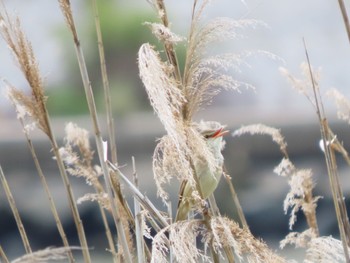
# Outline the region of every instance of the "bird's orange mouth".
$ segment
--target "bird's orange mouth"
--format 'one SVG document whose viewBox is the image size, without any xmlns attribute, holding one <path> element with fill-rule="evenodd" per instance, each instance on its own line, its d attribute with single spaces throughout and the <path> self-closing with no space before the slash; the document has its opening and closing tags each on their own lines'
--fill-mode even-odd
<svg viewBox="0 0 350 263">
<path fill-rule="evenodd" d="M 224 129 L 223 127 L 219 129 L 210 137 L 215 138 L 221 137 L 227 134 L 228 132 L 229 134 L 229 130 L 224 130 Z"/>
</svg>

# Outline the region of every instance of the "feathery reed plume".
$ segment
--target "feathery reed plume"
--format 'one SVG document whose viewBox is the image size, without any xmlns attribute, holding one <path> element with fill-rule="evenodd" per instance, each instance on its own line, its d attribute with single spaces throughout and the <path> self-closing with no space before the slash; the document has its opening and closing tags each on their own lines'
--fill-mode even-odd
<svg viewBox="0 0 350 263">
<path fill-rule="evenodd" d="M 296 232 L 291 232 L 281 241 L 280 242 L 280 248 L 282 249 L 288 244 L 294 244 L 296 248 L 306 248 L 308 247 L 311 240 L 318 237 L 315 232 L 314 229 L 310 228 L 308 228 L 308 229 L 300 233 Z"/>
<path fill-rule="evenodd" d="M 273 170 L 277 175 L 287 177 L 290 189 L 284 201 L 284 212 L 287 213 L 289 208 L 291 208 L 289 223 L 289 228 L 292 229 L 297 219 L 297 211 L 302 210 L 307 220 L 308 225 L 314 232 L 315 236 L 319 236 L 319 233 L 316 216 L 317 201 L 322 197 L 318 196 L 313 196 L 313 192 L 314 184 L 312 178 L 312 171 L 309 169 L 303 169 L 299 170 L 293 165 L 289 159 L 283 158 L 279 165 Z"/>
<path fill-rule="evenodd" d="M 207 228 L 210 229 L 210 215 L 203 210 L 204 206 L 203 198 L 209 196 L 204 196 L 200 186 L 201 182 L 195 167 L 206 167 L 211 174 L 222 173 L 222 164 L 209 148 L 208 143 L 200 133 L 201 123 L 195 123 L 192 119 L 195 113 L 205 104 L 210 103 L 214 96 L 224 89 L 239 90 L 240 86 L 252 87 L 251 85 L 240 82 L 227 73 L 232 68 L 239 71 L 239 65 L 245 64 L 245 58 L 252 53 L 215 55 L 207 56 L 205 52 L 209 44 L 215 41 L 230 38 L 236 38 L 242 35 L 237 30 L 260 24 L 252 20 L 237 21 L 224 18 L 215 20 L 200 28 L 199 22 L 201 15 L 208 1 L 194 1 L 192 13 L 191 27 L 187 43 L 187 48 L 183 74 L 181 76 L 174 47 L 182 38 L 173 33 L 170 28 L 164 3 L 162 0 L 152 1 L 163 24 L 148 23 L 156 37 L 163 43 L 167 58 L 166 62 L 162 61 L 157 51 L 148 44 L 143 44 L 139 51 L 138 60 L 140 75 L 154 110 L 168 133 L 159 140 L 153 155 L 153 171 L 159 195 L 165 204 L 167 204 L 168 193 L 163 188 L 164 184 L 169 182 L 174 176 L 183 182 L 179 192 L 190 187 L 190 197 L 192 207 L 202 212 L 205 218 Z M 177 215 L 186 216 L 184 206 L 179 206 Z M 214 262 L 218 261 L 218 253 L 212 249 Z M 232 258 L 230 250 L 225 250 L 228 258 Z M 212 203 L 216 199 L 211 198 Z M 179 197 L 181 202 L 183 197 Z"/>
<path fill-rule="evenodd" d="M 270 262 L 279 263 L 286 262 L 286 260 L 272 252 L 265 243 L 257 239 L 245 228 L 240 228 L 238 224 L 225 217 L 212 217 L 210 224 L 210 231 L 203 220 L 195 220 L 181 221 L 168 227 L 157 233 L 153 240 L 153 249 L 152 262 L 167 262 L 167 255 L 171 247 L 176 262 L 197 262 L 201 260 L 212 262 L 205 252 L 207 247 L 212 245 L 219 254 L 220 249 L 226 246 L 232 248 L 239 262 L 251 262 L 257 263 Z M 205 250 L 204 251 L 198 250 L 194 241 L 199 236 L 201 236 L 201 242 L 203 242 Z M 169 231 L 169 238 L 164 234 Z M 166 244 L 172 245 L 170 247 Z"/>
<path fill-rule="evenodd" d="M 279 129 L 267 126 L 263 124 L 253 124 L 251 125 L 244 126 L 232 133 L 233 138 L 234 137 L 239 136 L 249 133 L 248 134 L 254 135 L 256 134 L 267 135 L 271 136 L 272 140 L 279 145 L 281 152 L 287 157 L 288 157 L 287 150 L 286 151 L 287 145 Z"/>
<path fill-rule="evenodd" d="M 40 74 L 38 65 L 31 44 L 26 37 L 21 27 L 21 24 L 19 18 L 11 19 L 4 6 L 2 6 L 2 12 L 0 12 L 0 32 L 1 36 L 7 44 L 13 54 L 18 66 L 31 88 L 31 96 L 27 95 L 8 84 L 10 91 L 9 93 L 14 102 L 15 100 L 24 107 L 28 115 L 32 117 L 42 131 L 49 136 L 50 136 L 49 126 L 47 118 L 46 102 L 47 98 L 44 94 L 44 90 L 43 81 Z"/>
<path fill-rule="evenodd" d="M 51 247 L 31 253 L 29 253 L 23 256 L 12 261 L 12 263 L 38 263 L 42 262 L 44 263 L 46 262 L 59 261 L 67 259 L 68 255 L 68 253 L 72 250 L 79 250 L 82 248 L 78 247 L 62 247 L 56 248 Z"/>
<path fill-rule="evenodd" d="M 320 237 L 314 238 L 309 242 L 305 257 L 304 263 L 323 262 L 339 262 L 337 263 L 347 262 L 344 254 L 344 250 L 340 241 L 329 236 L 330 237 Z"/>
<path fill-rule="evenodd" d="M 65 146 L 60 148 L 60 154 L 67 167 L 67 171 L 73 176 L 85 178 L 87 184 L 92 185 L 96 193 L 95 194 L 89 193 L 78 199 L 77 202 L 79 204 L 85 201 L 97 201 L 99 205 L 101 215 L 109 245 L 109 249 L 116 260 L 115 256 L 116 254 L 114 243 L 108 223 L 106 214 L 104 208 L 111 212 L 111 205 L 107 194 L 103 186 L 100 182 L 99 179 L 102 175 L 101 167 L 97 165 L 93 166 L 92 162 L 94 153 L 90 146 L 89 135 L 88 131 L 70 122 L 66 124 L 65 131 L 66 136 L 64 137 Z"/>
<path fill-rule="evenodd" d="M 27 39 L 22 29 L 18 17 L 14 22 L 9 16 L 4 8 L 4 13 L 0 13 L 0 29 L 1 35 L 11 50 L 19 66 L 31 89 L 31 96 L 28 96 L 13 87 L 10 88 L 9 96 L 15 104 L 21 104 L 38 125 L 38 126 L 48 137 L 52 146 L 59 170 L 65 186 L 67 193 L 69 204 L 72 211 L 75 224 L 77 228 L 80 243 L 83 250 L 83 254 L 86 262 L 90 262 L 90 257 L 83 227 L 78 210 L 76 206 L 75 199 L 62 161 L 58 151 L 58 147 L 49 119 L 49 115 L 46 106 L 46 98 L 44 94 L 44 90 L 43 83 L 35 57 L 30 43 Z"/>
<path fill-rule="evenodd" d="M 326 92 L 327 96 L 328 96 L 333 99 L 337 108 L 337 117 L 341 120 L 343 120 L 350 124 L 350 102 L 348 98 L 347 98 L 340 92 L 336 89 L 332 89 Z"/>
<path fill-rule="evenodd" d="M 252 125 L 244 126 L 232 133 L 233 136 L 240 136 L 244 134 L 265 134 L 271 136 L 272 140 L 279 145 L 281 151 L 284 156 L 280 163 L 274 170 L 276 174 L 287 178 L 290 189 L 284 201 L 284 212 L 287 213 L 289 208 L 292 209 L 290 214 L 289 225 L 291 230 L 297 219 L 297 211 L 302 210 L 307 220 L 309 227 L 313 232 L 315 236 L 319 236 L 318 223 L 317 225 L 316 212 L 317 202 L 320 197 L 318 196 L 314 197 L 313 192 L 314 184 L 312 180 L 312 174 L 311 170 L 298 170 L 289 159 L 287 149 L 287 145 L 281 133 L 278 129 L 261 124 L 254 124 Z M 291 235 L 285 240 L 290 240 L 295 236 Z M 283 245 L 287 241 L 283 241 Z"/>
<path fill-rule="evenodd" d="M 174 45 L 182 39 L 170 30 L 163 0 L 154 1 L 154 5 L 157 9 L 163 25 L 148 23 L 159 40 L 163 42 L 168 56 L 168 63 L 161 61 L 159 54 L 148 44 L 142 45 L 139 51 L 139 65 L 140 75 L 154 109 L 167 131 L 167 135 L 160 139 L 155 150 L 153 166 L 159 195 L 166 201 L 167 194 L 163 189 L 162 185 L 169 181 L 171 177 L 177 177 L 181 180 L 188 180 L 193 187 L 197 184 L 191 168 L 191 162 L 195 163 L 195 159 L 203 158 L 207 160 L 211 169 L 215 169 L 212 155 L 207 149 L 204 142 L 193 127 L 197 125 L 191 122 L 193 116 L 205 102 L 210 102 L 215 95 L 222 89 L 230 89 L 237 90 L 241 85 L 250 86 L 235 79 L 226 72 L 228 69 L 244 63 L 244 55 L 227 54 L 205 57 L 205 51 L 209 44 L 216 40 L 228 38 L 235 38 L 242 35 L 236 30 L 258 25 L 259 22 L 252 20 L 237 21 L 226 18 L 216 19 L 201 28 L 198 24 L 202 13 L 208 1 L 204 1 L 200 4 L 195 1 L 193 8 L 191 26 L 186 54 L 185 66 L 183 76 L 178 76 L 179 72 Z M 190 161 L 189 157 L 194 159 Z"/>
</svg>

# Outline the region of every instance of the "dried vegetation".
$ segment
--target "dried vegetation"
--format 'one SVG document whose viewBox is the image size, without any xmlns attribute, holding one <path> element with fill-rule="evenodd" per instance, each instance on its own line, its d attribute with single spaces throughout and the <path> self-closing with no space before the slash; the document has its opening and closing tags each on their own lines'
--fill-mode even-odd
<svg viewBox="0 0 350 263">
<path fill-rule="evenodd" d="M 218 168 L 212 152 L 199 132 L 201 124 L 193 120 L 196 113 L 211 102 L 221 90 L 232 90 L 238 92 L 243 88 L 255 88 L 231 76 L 232 70 L 239 72 L 252 52 L 217 54 L 209 54 L 208 47 L 226 39 L 240 39 L 247 28 L 266 26 L 262 22 L 254 20 L 235 20 L 228 18 L 217 18 L 211 21 L 201 21 L 209 0 L 193 0 L 192 15 L 187 38 L 177 35 L 171 30 L 165 5 L 162 0 L 149 1 L 157 12 L 160 23 L 145 23 L 163 46 L 166 57 L 162 59 L 161 52 L 147 42 L 140 47 L 138 55 L 139 74 L 154 110 L 164 127 L 166 134 L 158 140 L 153 157 L 154 183 L 164 204 L 169 205 L 169 195 L 164 186 L 174 179 L 188 182 L 193 191 L 192 195 L 195 205 L 196 216 L 184 221 L 172 222 L 171 213 L 161 211 L 138 189 L 136 168 L 134 163 L 134 182 L 130 181 L 118 167 L 113 118 L 111 112 L 108 82 L 96 0 L 93 0 L 102 74 L 104 78 L 107 122 L 109 126 L 109 143 L 105 143 L 102 139 L 94 98 L 84 57 L 69 0 L 59 0 L 59 5 L 71 33 L 76 52 L 92 123 L 99 163 L 94 165 L 94 150 L 90 147 L 89 132 L 72 123 L 67 124 L 64 145 L 58 146 L 50 122 L 44 85 L 33 50 L 21 27 L 20 18 L 12 18 L 2 4 L 0 14 L 0 32 L 30 88 L 29 95 L 6 82 L 8 96 L 15 107 L 44 188 L 62 240 L 62 248 L 47 248 L 33 253 L 9 186 L 1 169 L 1 180 L 21 235 L 26 254 L 18 259 L 9 261 L 0 243 L 0 258 L 2 262 L 46 262 L 65 258 L 74 263 L 77 251 L 82 253 L 84 262 L 91 262 L 90 253 L 95 253 L 90 248 L 86 239 L 84 227 L 80 218 L 77 203 L 88 201 L 98 202 L 112 262 L 219 262 L 225 260 L 229 262 L 289 262 L 272 250 L 261 240 L 253 236 L 247 224 L 229 176 L 225 175 L 232 194 L 232 201 L 239 213 L 241 222 L 222 216 L 217 208 L 214 196 L 209 196 L 210 212 L 200 188 L 195 167 L 198 162 L 204 162 L 212 173 Z M 327 236 L 322 236 L 318 228 L 316 208 L 320 196 L 314 196 L 314 183 L 311 169 L 298 169 L 289 158 L 286 143 L 279 129 L 260 124 L 256 124 L 242 127 L 231 134 L 235 137 L 246 135 L 268 135 L 280 148 L 282 159 L 274 170 L 276 174 L 285 178 L 290 187 L 283 204 L 285 213 L 290 213 L 289 224 L 291 231 L 296 223 L 297 213 L 302 211 L 309 227 L 302 232 L 290 232 L 280 244 L 281 249 L 290 243 L 306 250 L 304 262 L 349 262 L 349 248 L 350 231 L 347 212 L 337 174 L 335 152 L 340 152 L 347 161 L 347 152 L 328 126 L 319 90 L 319 75 L 311 66 L 305 46 L 307 62 L 302 65 L 303 79 L 298 79 L 281 67 L 281 71 L 290 81 L 312 104 L 319 118 L 323 145 L 340 233 L 340 240 Z M 30 131 L 37 127 L 47 136 L 64 185 L 79 238 L 79 247 L 70 246 L 31 140 Z M 68 175 L 84 178 L 87 184 L 92 186 L 93 192 L 75 199 Z M 339 118 L 349 122 L 349 101 L 335 89 L 328 93 L 335 99 Z M 135 212 L 131 211 L 122 191 L 123 183 L 133 192 Z M 187 45 L 184 65 L 179 65 L 176 49 L 178 43 Z M 110 228 L 115 228 L 118 234 L 114 237 Z M 113 225 L 108 221 L 108 217 L 113 218 Z M 148 246 L 147 240 L 152 240 L 152 245 Z M 106 152 L 111 152 L 110 160 Z"/>
</svg>

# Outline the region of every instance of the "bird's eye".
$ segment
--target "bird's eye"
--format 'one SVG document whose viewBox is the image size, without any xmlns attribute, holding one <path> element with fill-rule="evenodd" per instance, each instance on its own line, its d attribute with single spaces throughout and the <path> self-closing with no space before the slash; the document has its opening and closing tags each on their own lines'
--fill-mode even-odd
<svg viewBox="0 0 350 263">
<path fill-rule="evenodd" d="M 204 138 L 207 139 L 211 136 L 207 134 L 208 135 L 204 135 Z"/>
</svg>

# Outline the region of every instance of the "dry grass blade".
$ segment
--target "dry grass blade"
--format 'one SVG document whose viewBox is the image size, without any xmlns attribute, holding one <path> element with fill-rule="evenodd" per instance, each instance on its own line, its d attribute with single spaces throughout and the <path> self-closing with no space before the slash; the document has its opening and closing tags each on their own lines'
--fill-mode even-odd
<svg viewBox="0 0 350 263">
<path fill-rule="evenodd" d="M 1 166 L 0 167 L 0 176 L 1 182 L 8 200 L 15 219 L 17 227 L 18 227 L 22 240 L 26 253 L 32 253 L 32 250 L 30 245 L 29 240 L 27 235 L 23 224 L 18 210 L 13 196 Z"/>
<path fill-rule="evenodd" d="M 123 180 L 130 188 L 133 192 L 135 196 L 145 209 L 150 213 L 161 223 L 162 227 L 168 226 L 169 225 L 167 221 L 161 214 L 157 208 L 149 201 L 147 197 L 142 194 L 134 185 L 133 183 L 129 181 L 127 177 L 120 171 L 120 169 L 110 162 L 108 160 L 108 164 L 111 169 L 119 174 Z"/>
<path fill-rule="evenodd" d="M 11 263 L 42 263 L 55 261 L 59 261 L 63 260 L 67 258 L 68 253 L 71 253 L 71 250 L 75 250 L 82 249 L 79 247 L 64 247 L 54 248 L 51 247 L 31 253 L 29 253 L 23 256 L 12 261 Z"/>
</svg>

